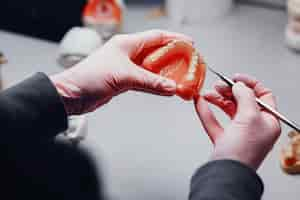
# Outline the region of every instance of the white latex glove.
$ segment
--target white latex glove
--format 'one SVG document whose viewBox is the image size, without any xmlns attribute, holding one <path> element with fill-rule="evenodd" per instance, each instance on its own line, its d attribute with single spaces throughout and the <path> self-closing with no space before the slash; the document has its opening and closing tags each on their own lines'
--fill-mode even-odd
<svg viewBox="0 0 300 200">
<path fill-rule="evenodd" d="M 279 121 L 272 115 L 258 106 L 255 100 L 256 96 L 266 103 L 275 108 L 276 108 L 276 102 L 270 90 L 266 88 L 260 83 L 251 77 L 244 75 L 234 75 L 234 81 L 237 82 L 232 89 L 223 82 L 218 82 L 215 86 L 215 90 L 204 95 L 195 100 L 196 110 L 203 125 L 214 145 L 214 149 L 212 157 L 213 160 L 220 159 L 228 159 L 240 161 L 255 170 L 258 168 L 273 146 L 280 134 L 281 130 Z M 221 109 L 233 120 L 224 128 L 220 125 L 215 116 L 208 106 L 207 101 L 215 105 Z"/>
<path fill-rule="evenodd" d="M 181 34 L 174 33 L 158 30 L 153 30 L 135 34 L 115 36 L 102 47 L 83 61 L 72 68 L 67 70 L 62 73 L 50 77 L 63 99 L 68 115 L 79 114 L 93 111 L 100 106 L 110 101 L 112 97 L 129 90 L 135 90 L 168 96 L 174 95 L 176 91 L 176 82 L 150 72 L 131 62 L 145 49 L 160 45 L 163 45 L 175 39 L 182 40 L 192 43 L 190 38 Z"/>
</svg>

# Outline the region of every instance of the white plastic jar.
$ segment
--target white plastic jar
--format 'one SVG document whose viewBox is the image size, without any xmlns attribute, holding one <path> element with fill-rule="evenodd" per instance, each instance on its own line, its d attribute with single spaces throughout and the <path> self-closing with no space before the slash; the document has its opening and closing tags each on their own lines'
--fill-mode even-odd
<svg viewBox="0 0 300 200">
<path fill-rule="evenodd" d="M 168 14 L 170 17 L 172 21 L 179 23 L 183 22 L 183 20 L 188 23 L 193 23 L 204 22 L 216 19 L 222 17 L 226 15 L 230 12 L 232 8 L 234 3 L 233 0 L 190 0 L 186 1 L 182 0 L 167 0 L 166 5 Z"/>
</svg>

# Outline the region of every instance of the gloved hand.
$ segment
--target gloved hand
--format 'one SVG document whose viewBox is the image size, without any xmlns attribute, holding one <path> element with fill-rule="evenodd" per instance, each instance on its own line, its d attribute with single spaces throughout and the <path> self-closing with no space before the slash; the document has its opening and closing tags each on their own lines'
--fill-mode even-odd
<svg viewBox="0 0 300 200">
<path fill-rule="evenodd" d="M 275 108 L 276 104 L 275 100 L 270 90 L 266 88 L 258 81 L 246 75 L 240 75 L 236 74 L 233 79 L 236 83 L 232 88 L 221 82 L 216 83 L 214 90 L 205 94 L 203 97 L 199 97 L 195 99 L 195 104 L 198 115 L 214 146 L 212 160 L 221 159 L 229 159 L 238 161 L 256 170 L 260 165 L 273 146 L 280 134 L 281 130 L 280 123 L 276 118 L 266 111 L 260 108 L 255 101 L 256 96 L 266 103 Z M 214 104 L 226 113 L 231 118 L 231 122 L 224 128 L 220 125 L 215 116 L 208 106 L 208 102 Z"/>
<path fill-rule="evenodd" d="M 110 101 L 112 97 L 129 90 L 135 90 L 152 93 L 160 95 L 170 96 L 176 94 L 176 84 L 175 82 L 145 70 L 132 62 L 143 50 L 153 47 L 163 45 L 175 39 L 182 40 L 192 43 L 190 38 L 181 34 L 174 33 L 158 30 L 153 30 L 135 34 L 115 36 L 102 47 L 82 62 L 72 68 L 54 76 L 50 77 L 52 81 L 61 95 L 67 111 L 68 115 L 81 114 L 93 111 L 100 106 Z"/>
</svg>

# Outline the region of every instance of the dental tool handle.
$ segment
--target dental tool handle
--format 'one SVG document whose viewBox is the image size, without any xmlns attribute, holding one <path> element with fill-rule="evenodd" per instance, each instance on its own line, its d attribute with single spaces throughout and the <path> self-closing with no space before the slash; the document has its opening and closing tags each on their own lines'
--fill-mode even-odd
<svg viewBox="0 0 300 200">
<path fill-rule="evenodd" d="M 296 123 L 294 121 L 290 120 L 285 116 L 279 112 L 274 109 L 274 108 L 269 105 L 265 103 L 261 100 L 257 98 L 256 97 L 256 102 L 263 108 L 267 110 L 269 112 L 274 116 L 276 117 L 288 126 L 295 130 L 296 131 L 300 134 L 300 126 Z M 235 82 L 230 79 L 222 74 L 218 72 L 215 71 L 215 70 L 208 66 L 208 69 L 213 73 L 216 75 L 222 80 L 230 86 L 232 87 L 235 83 Z"/>
</svg>

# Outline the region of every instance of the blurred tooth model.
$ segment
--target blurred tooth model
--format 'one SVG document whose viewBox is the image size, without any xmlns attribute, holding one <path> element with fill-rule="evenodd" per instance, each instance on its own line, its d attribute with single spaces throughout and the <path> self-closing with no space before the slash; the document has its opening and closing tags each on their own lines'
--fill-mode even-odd
<svg viewBox="0 0 300 200">
<path fill-rule="evenodd" d="M 7 61 L 5 58 L 4 54 L 1 52 L 0 53 L 0 65 L 3 64 L 5 64 Z"/>
<path fill-rule="evenodd" d="M 4 64 L 7 63 L 7 61 L 3 53 L 1 51 L 0 53 L 0 68 L 1 66 L 2 65 Z M 3 88 L 2 72 L 2 69 L 0 69 L 0 90 L 4 89 Z"/>
<path fill-rule="evenodd" d="M 59 56 L 58 60 L 59 64 L 66 68 L 68 68 L 76 64 L 89 55 L 98 48 L 102 46 L 103 44 L 103 40 L 95 30 L 88 28 L 84 28 L 76 27 L 74 28 L 73 28 L 68 32 L 66 34 L 63 38 L 60 45 L 59 52 Z"/>
<path fill-rule="evenodd" d="M 82 17 L 83 22 L 85 26 L 90 27 L 91 27 L 97 31 L 103 38 L 107 40 L 108 39 L 115 34 L 120 32 L 122 24 L 123 18 L 123 10 L 124 6 L 123 1 L 119 0 L 89 0 L 84 9 Z"/>
<path fill-rule="evenodd" d="M 288 24 L 286 28 L 286 33 L 285 33 L 287 45 L 292 49 L 297 50 L 295 51 L 300 51 L 300 0 L 288 0 L 287 4 L 288 12 Z"/>
<path fill-rule="evenodd" d="M 292 131 L 289 135 L 291 139 L 288 145 L 283 148 L 281 155 L 281 166 L 284 171 L 289 174 L 300 174 L 300 134 L 296 132 Z"/>
</svg>

